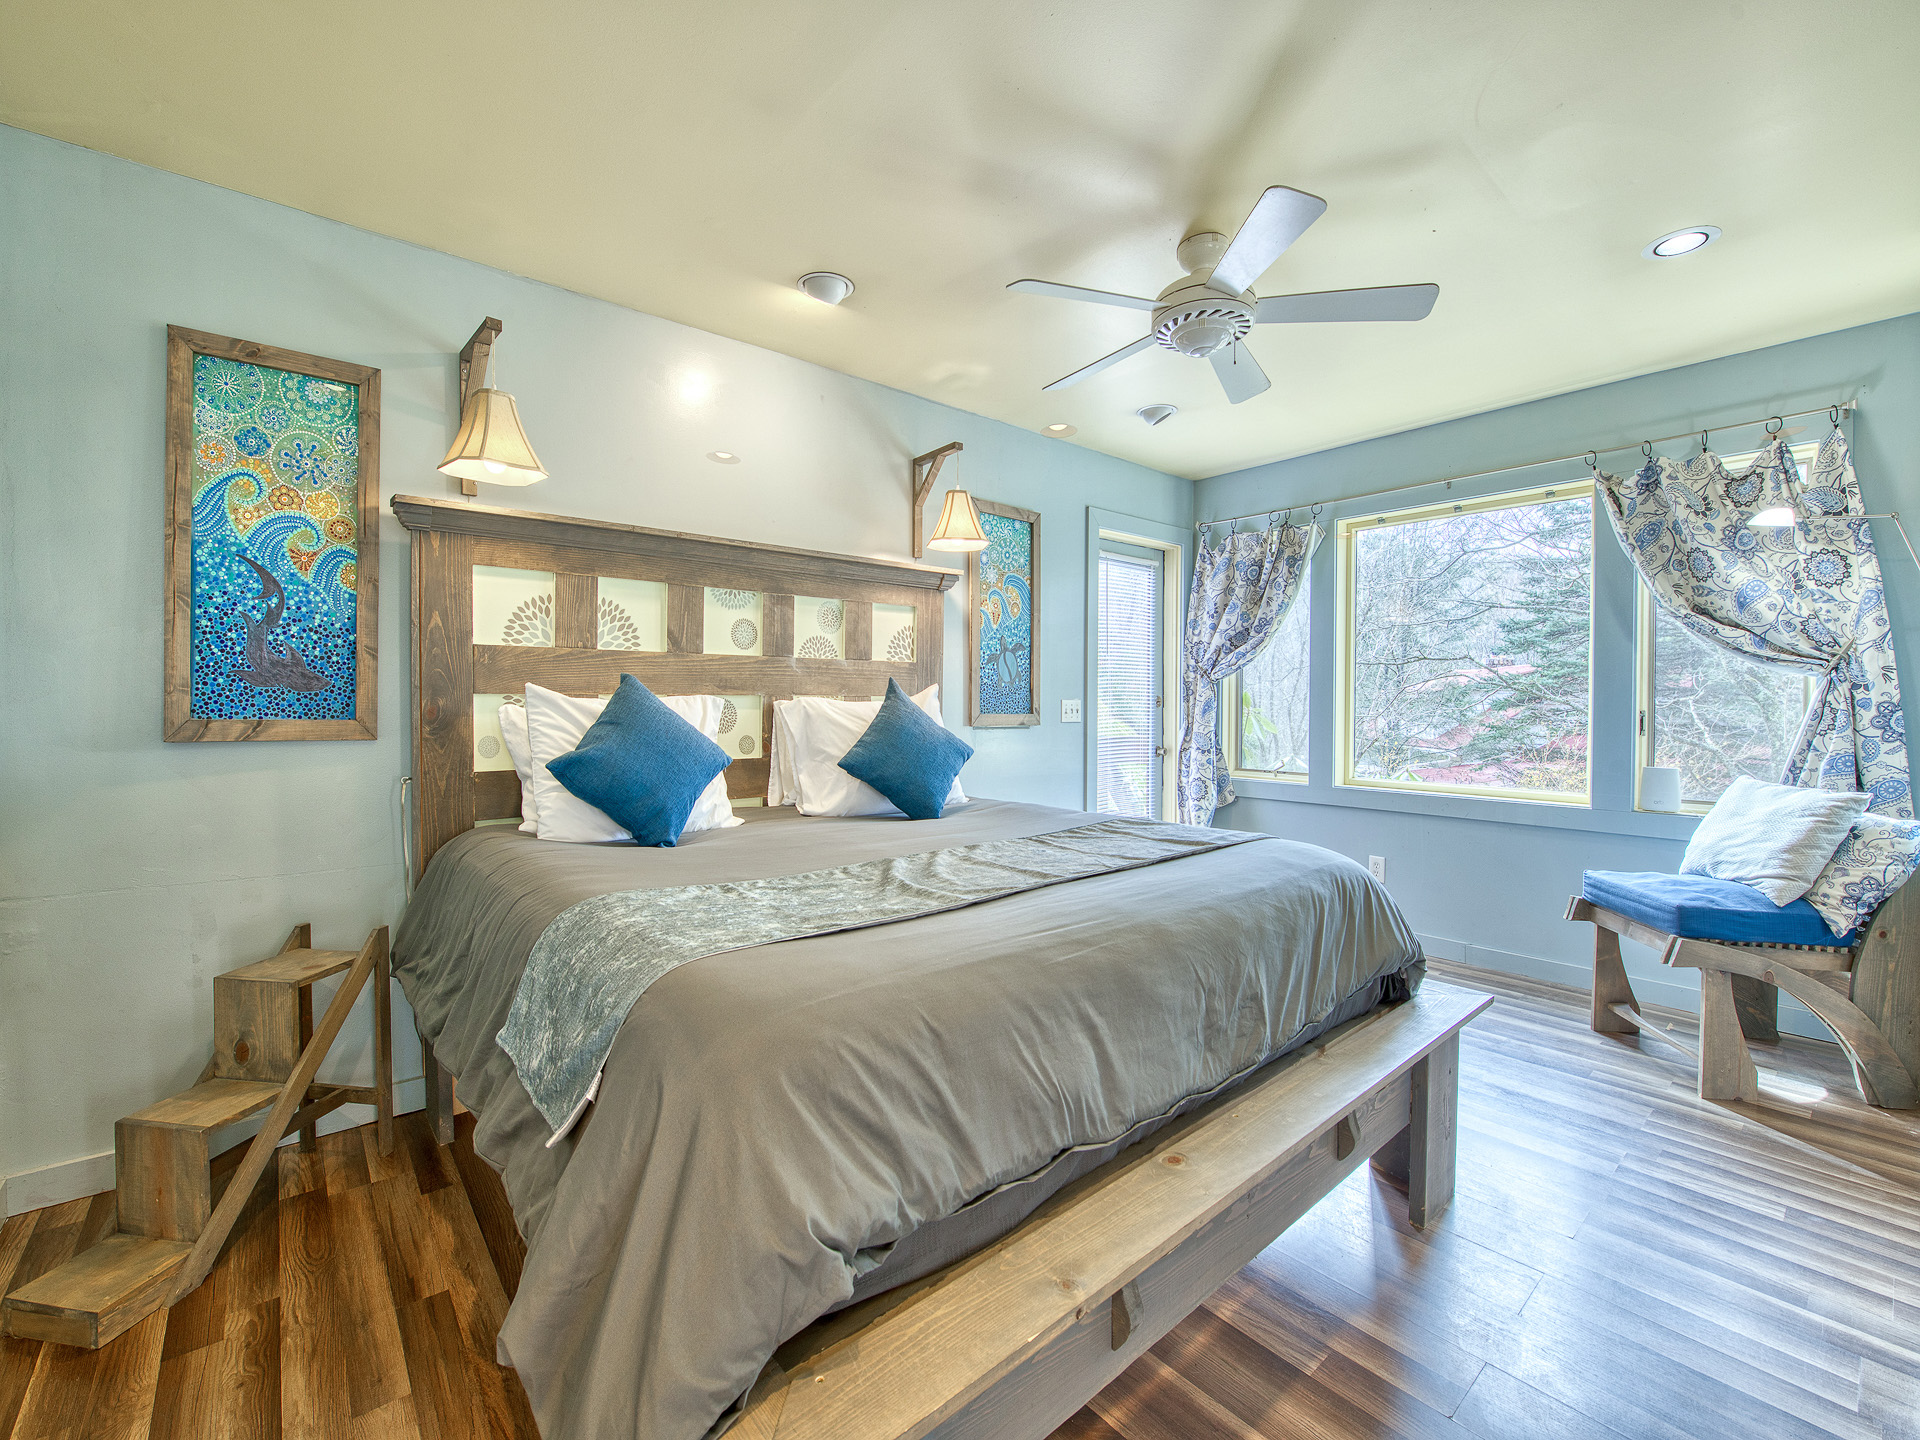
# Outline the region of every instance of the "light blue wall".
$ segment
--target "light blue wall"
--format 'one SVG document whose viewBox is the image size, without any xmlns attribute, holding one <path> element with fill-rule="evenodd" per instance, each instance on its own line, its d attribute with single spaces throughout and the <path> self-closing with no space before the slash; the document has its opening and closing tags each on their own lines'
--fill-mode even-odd
<svg viewBox="0 0 1920 1440">
<path fill-rule="evenodd" d="M 162 744 L 161 727 L 164 332 L 170 323 L 377 366 L 384 372 L 383 492 L 447 495 L 452 487 L 434 471 L 455 425 L 456 351 L 487 313 L 506 321 L 499 369 L 553 478 L 533 490 L 489 490 L 482 502 L 841 552 L 904 558 L 908 542 L 907 458 L 953 439 L 965 442 L 953 483 L 1043 514 L 1043 711 L 1050 719 L 1033 730 L 969 732 L 979 751 L 965 778 L 970 791 L 1079 806 L 1084 726 L 1059 724 L 1060 700 L 1079 695 L 1084 673 L 1084 513 L 1090 503 L 1186 525 L 1192 500 L 1189 483 L 765 351 L 251 198 L 0 127 L 0 733 L 6 737 L 0 856 L 0 1178 L 83 1162 L 13 1187 L 6 1202 L 104 1187 L 115 1118 L 191 1082 L 208 1054 L 211 976 L 272 951 L 295 921 L 311 919 L 318 944 L 350 946 L 401 910 L 398 787 L 409 767 L 408 584 L 405 534 L 389 514 L 381 532 L 379 739 L 371 743 Z M 947 610 L 946 717 L 965 733 L 964 613 L 956 591 Z M 359 1028 L 338 1073 L 367 1073 L 366 1030 Z M 402 1038 L 397 1075 L 418 1076 L 418 1057 Z M 705 461 L 713 448 L 740 453 L 738 467 Z M 858 313 L 822 310 L 820 323 L 859 323 Z"/>
<path fill-rule="evenodd" d="M 1218 823 L 1311 841 L 1356 857 L 1386 856 L 1389 888 L 1438 955 L 1584 986 L 1591 969 L 1591 929 L 1560 919 L 1584 869 L 1674 871 L 1695 821 L 1632 812 L 1635 701 L 1632 631 L 1635 575 L 1601 516 L 1596 547 L 1592 811 L 1470 798 L 1393 795 L 1332 786 L 1335 567 L 1331 540 L 1316 559 L 1311 580 L 1313 651 L 1310 783 L 1237 782 L 1243 798 L 1220 812 Z M 1442 499 L 1440 488 L 1342 505 L 1340 497 L 1617 443 L 1807 408 L 1858 395 L 1863 406 L 1849 426 L 1864 499 L 1872 512 L 1899 510 L 1920 521 L 1920 315 L 1894 320 L 1607 385 L 1210 479 L 1199 483 L 1197 516 L 1202 520 L 1328 500 L 1322 524 L 1356 514 Z M 1874 526 L 1891 602 L 1899 658 L 1912 684 L 1920 681 L 1913 638 L 1920 630 L 1920 577 L 1891 523 Z M 1690 972 L 1666 972 L 1645 949 L 1630 947 L 1629 968 L 1644 999 L 1692 1006 L 1697 990 Z M 1458 484 L 1454 498 L 1580 478 L 1586 469 L 1578 462 Z M 1759 447 L 1757 427 L 1714 437 L 1724 453 Z M 1623 469 L 1639 461 L 1637 446 L 1602 458 L 1608 469 Z M 1811 1016 L 1799 1011 L 1795 1028 L 1823 1034 Z M 1825 420 L 1807 420 L 1807 440 L 1825 434 Z M 1687 440 L 1659 448 L 1676 456 L 1698 444 Z"/>
</svg>

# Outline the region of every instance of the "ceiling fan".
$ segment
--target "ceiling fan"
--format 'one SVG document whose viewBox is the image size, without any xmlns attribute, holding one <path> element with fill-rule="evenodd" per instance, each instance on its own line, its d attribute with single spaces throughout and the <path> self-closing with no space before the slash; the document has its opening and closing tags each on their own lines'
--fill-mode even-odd
<svg viewBox="0 0 1920 1440">
<path fill-rule="evenodd" d="M 1158 343 L 1180 354 L 1209 360 L 1230 402 L 1237 405 L 1268 390 L 1271 382 L 1242 343 L 1255 324 L 1366 321 L 1416 321 L 1427 317 L 1438 296 L 1438 285 L 1422 284 L 1352 289 L 1257 298 L 1249 288 L 1327 209 L 1325 200 L 1281 185 L 1266 189 L 1231 242 L 1215 231 L 1190 235 L 1177 246 L 1176 259 L 1189 272 L 1151 299 L 1032 279 L 1013 281 L 1007 289 L 1153 312 L 1150 334 L 1042 388 L 1051 392 L 1080 382 Z"/>
</svg>

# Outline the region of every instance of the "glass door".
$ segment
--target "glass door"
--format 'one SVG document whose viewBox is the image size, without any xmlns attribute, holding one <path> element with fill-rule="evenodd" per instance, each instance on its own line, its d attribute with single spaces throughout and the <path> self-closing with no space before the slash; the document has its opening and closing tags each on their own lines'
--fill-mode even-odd
<svg viewBox="0 0 1920 1440">
<path fill-rule="evenodd" d="M 1162 815 L 1163 774 L 1166 757 L 1162 684 L 1164 645 L 1164 558 L 1159 551 L 1103 539 L 1099 559 L 1098 674 L 1095 721 L 1097 728 L 1097 811 L 1158 820 Z"/>
</svg>

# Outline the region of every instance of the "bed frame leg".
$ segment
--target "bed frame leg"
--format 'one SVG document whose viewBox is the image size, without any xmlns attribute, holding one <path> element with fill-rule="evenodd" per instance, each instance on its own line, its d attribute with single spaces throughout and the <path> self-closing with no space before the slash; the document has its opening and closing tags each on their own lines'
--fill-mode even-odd
<svg viewBox="0 0 1920 1440">
<path fill-rule="evenodd" d="M 1372 1162 L 1377 1171 L 1407 1188 L 1410 1223 L 1423 1229 L 1441 1217 L 1453 1197 L 1455 1185 L 1459 1043 L 1457 1031 L 1414 1064 L 1411 1071 L 1412 1091 L 1409 1126 L 1377 1151 Z"/>
<path fill-rule="evenodd" d="M 452 1144 L 454 1138 L 453 1075 L 439 1064 L 429 1041 L 420 1035 L 427 1120 L 435 1142 L 443 1146 Z"/>
</svg>

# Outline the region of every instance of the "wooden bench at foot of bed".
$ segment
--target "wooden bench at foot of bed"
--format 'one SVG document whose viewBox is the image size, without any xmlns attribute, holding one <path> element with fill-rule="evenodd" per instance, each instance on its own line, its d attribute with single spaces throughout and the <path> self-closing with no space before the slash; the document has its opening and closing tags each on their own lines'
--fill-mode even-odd
<svg viewBox="0 0 1920 1440">
<path fill-rule="evenodd" d="M 1066 1190 L 1007 1237 L 899 1300 L 899 1291 L 825 1320 L 781 1351 L 790 1368 L 770 1363 L 727 1440 L 1042 1440 L 1367 1159 L 1408 1188 L 1411 1218 L 1419 1226 L 1438 1218 L 1453 1193 L 1459 1031 L 1493 999 L 1430 980 L 1405 1004 L 1368 1013 L 1278 1062 L 1263 1076 Z"/>
</svg>

